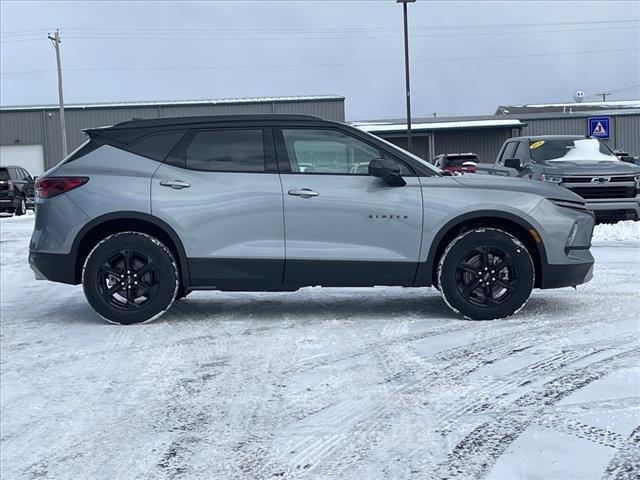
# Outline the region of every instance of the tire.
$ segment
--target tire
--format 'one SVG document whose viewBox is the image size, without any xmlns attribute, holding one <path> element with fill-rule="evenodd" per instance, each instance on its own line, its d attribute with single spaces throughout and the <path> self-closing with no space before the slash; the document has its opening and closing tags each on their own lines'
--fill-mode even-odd
<svg viewBox="0 0 640 480">
<path fill-rule="evenodd" d="M 186 289 L 181 285 L 180 284 L 176 297 L 175 301 L 177 301 L 186 298 L 191 292 L 191 291 Z"/>
<path fill-rule="evenodd" d="M 99 315 L 110 322 L 124 325 L 150 322 L 161 316 L 174 302 L 179 290 L 179 271 L 173 255 L 165 245 L 154 237 L 138 232 L 123 232 L 111 235 L 99 242 L 88 255 L 83 267 L 82 280 L 85 295 L 89 303 Z"/>
<path fill-rule="evenodd" d="M 15 209 L 15 216 L 20 216 L 25 214 L 26 212 L 26 202 L 24 197 L 20 197 L 18 206 Z"/>
<path fill-rule="evenodd" d="M 452 241 L 443 254 L 439 262 L 437 275 L 441 293 L 445 302 L 452 310 L 468 319 L 475 320 L 489 320 L 507 317 L 516 313 L 526 304 L 534 285 L 535 273 L 532 259 L 525 246 L 517 239 L 508 233 L 498 229 L 488 228 L 479 228 L 462 234 Z"/>
</svg>

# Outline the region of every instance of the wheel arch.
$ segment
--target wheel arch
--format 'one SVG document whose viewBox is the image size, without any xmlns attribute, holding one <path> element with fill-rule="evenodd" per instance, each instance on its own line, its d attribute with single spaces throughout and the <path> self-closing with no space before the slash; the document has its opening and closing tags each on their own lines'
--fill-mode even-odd
<svg viewBox="0 0 640 480">
<path fill-rule="evenodd" d="M 128 211 L 119 211 L 100 216 L 87 223 L 76 236 L 71 249 L 75 253 L 74 278 L 76 284 L 81 283 L 82 270 L 86 257 L 94 246 L 108 235 L 124 231 L 141 231 L 157 238 L 169 248 L 176 259 L 180 273 L 180 278 L 183 286 L 189 286 L 189 276 L 188 263 L 184 247 L 179 237 L 170 225 L 154 216 L 142 212 Z"/>
<path fill-rule="evenodd" d="M 514 236 L 526 246 L 533 260 L 535 272 L 535 281 L 534 288 L 540 287 L 543 269 L 547 262 L 545 248 L 537 229 L 523 219 L 513 214 L 507 212 L 494 210 L 484 210 L 467 213 L 456 217 L 445 224 L 435 236 L 430 246 L 426 262 L 420 264 L 416 274 L 415 284 L 419 286 L 432 285 L 437 286 L 437 266 L 440 258 L 449 243 L 460 234 L 474 228 L 488 227 L 501 229 Z"/>
</svg>

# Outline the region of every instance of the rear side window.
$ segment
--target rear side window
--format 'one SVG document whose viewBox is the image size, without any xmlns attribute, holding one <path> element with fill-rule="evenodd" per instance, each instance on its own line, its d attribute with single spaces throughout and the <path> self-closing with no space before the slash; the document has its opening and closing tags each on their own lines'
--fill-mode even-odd
<svg viewBox="0 0 640 480">
<path fill-rule="evenodd" d="M 0 181 L 5 181 L 9 180 L 9 176 L 8 172 L 6 168 L 2 168 L 1 170 L 0 168 Z"/>
<path fill-rule="evenodd" d="M 186 131 L 167 131 L 148 135 L 137 141 L 127 148 L 127 150 L 133 153 L 159 161 L 163 161 L 172 149 L 184 135 Z"/>
<path fill-rule="evenodd" d="M 250 130 L 240 129 L 238 130 L 227 129 L 223 130 L 200 131 L 196 132 L 185 150 L 185 168 L 196 170 L 224 172 L 265 172 L 265 158 L 263 133 L 262 129 Z"/>
</svg>

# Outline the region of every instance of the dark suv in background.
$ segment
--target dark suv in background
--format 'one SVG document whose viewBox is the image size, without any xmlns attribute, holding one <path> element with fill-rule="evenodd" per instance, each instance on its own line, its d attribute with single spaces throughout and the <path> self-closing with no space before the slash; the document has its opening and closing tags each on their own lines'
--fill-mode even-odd
<svg viewBox="0 0 640 480">
<path fill-rule="evenodd" d="M 17 166 L 2 166 L 0 169 L 0 212 L 16 213 L 14 215 L 24 215 L 29 207 L 33 209 L 35 204 L 34 195 L 34 180 L 28 172 L 24 168 Z"/>
</svg>

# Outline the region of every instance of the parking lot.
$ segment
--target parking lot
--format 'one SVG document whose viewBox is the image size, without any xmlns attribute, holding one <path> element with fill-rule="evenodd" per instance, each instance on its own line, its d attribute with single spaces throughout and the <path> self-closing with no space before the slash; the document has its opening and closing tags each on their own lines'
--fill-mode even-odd
<svg viewBox="0 0 640 480">
<path fill-rule="evenodd" d="M 622 228 L 605 227 L 594 240 L 595 279 L 576 290 L 535 291 L 525 309 L 511 319 L 491 322 L 462 321 L 453 316 L 434 289 L 305 289 L 291 293 L 242 293 L 196 292 L 178 303 L 155 324 L 126 327 L 110 325 L 100 320 L 83 298 L 82 288 L 35 281 L 26 261 L 33 216 L 1 220 L 1 356 L 2 468 L 5 478 L 344 478 L 637 479 L 640 462 L 640 274 L 640 240 L 629 240 Z"/>
</svg>

